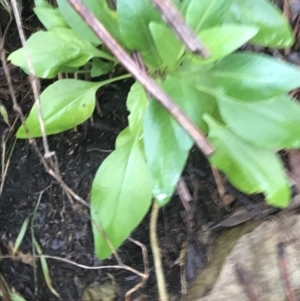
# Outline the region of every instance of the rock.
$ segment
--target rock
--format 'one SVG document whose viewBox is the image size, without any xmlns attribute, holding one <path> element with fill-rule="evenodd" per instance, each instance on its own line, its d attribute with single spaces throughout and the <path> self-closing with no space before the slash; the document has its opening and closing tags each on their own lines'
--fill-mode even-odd
<svg viewBox="0 0 300 301">
<path fill-rule="evenodd" d="M 205 270 L 200 273 L 198 278 L 189 288 L 187 300 L 194 301 L 249 301 L 237 277 L 235 270 L 236 264 L 239 264 L 247 274 L 250 280 L 253 289 L 261 300 L 268 301 L 286 301 L 286 293 L 279 263 L 277 247 L 280 242 L 284 242 L 290 280 L 298 299 L 300 298 L 300 216 L 290 211 L 283 211 L 275 218 L 269 221 L 261 223 L 258 227 L 254 221 L 227 231 L 227 236 L 224 234 L 216 244 L 217 248 L 212 251 L 212 259 L 209 269 L 214 272 L 209 273 Z M 215 280 L 214 284 L 208 284 L 208 278 Z M 212 287 L 211 291 L 204 297 L 202 296 Z M 249 234 L 244 234 L 239 238 L 240 234 L 250 232 Z"/>
</svg>

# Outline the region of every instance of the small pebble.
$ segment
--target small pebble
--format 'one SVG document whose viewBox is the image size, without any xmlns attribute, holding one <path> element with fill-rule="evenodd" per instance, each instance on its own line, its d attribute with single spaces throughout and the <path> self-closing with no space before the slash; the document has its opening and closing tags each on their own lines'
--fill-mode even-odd
<svg viewBox="0 0 300 301">
<path fill-rule="evenodd" d="M 55 238 L 51 243 L 50 248 L 53 250 L 57 250 L 61 248 L 65 243 L 65 241 L 60 239 Z"/>
</svg>

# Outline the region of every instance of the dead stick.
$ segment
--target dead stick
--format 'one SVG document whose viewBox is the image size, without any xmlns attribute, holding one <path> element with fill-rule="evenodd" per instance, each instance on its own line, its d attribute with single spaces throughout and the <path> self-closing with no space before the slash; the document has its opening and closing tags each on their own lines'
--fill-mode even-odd
<svg viewBox="0 0 300 301">
<path fill-rule="evenodd" d="M 187 50 L 200 55 L 204 58 L 209 58 L 209 53 L 205 46 L 203 45 L 193 31 L 187 24 L 175 5 L 169 0 L 151 0 L 152 4 L 161 15 L 165 21 L 171 28 L 184 45 L 186 46 Z"/>
<path fill-rule="evenodd" d="M 176 103 L 156 84 L 154 80 L 144 73 L 134 61 L 109 33 L 103 25 L 89 10 L 80 0 L 67 0 L 86 23 L 90 27 L 103 43 L 129 72 L 138 80 L 147 91 L 161 103 L 186 131 L 187 131 L 201 151 L 207 156 L 211 155 L 214 151 L 213 146 L 208 141 L 206 137 L 191 120 L 187 117 Z"/>
</svg>

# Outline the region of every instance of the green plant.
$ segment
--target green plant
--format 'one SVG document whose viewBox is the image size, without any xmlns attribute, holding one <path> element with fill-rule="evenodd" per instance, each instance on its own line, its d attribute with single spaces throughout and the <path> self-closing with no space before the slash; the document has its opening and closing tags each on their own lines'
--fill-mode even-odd
<svg viewBox="0 0 300 301">
<path fill-rule="evenodd" d="M 264 193 L 268 204 L 279 207 L 286 207 L 290 199 L 290 185 L 276 150 L 300 147 L 300 105 L 288 96 L 288 92 L 300 86 L 300 71 L 292 65 L 263 54 L 244 52 L 234 52 L 247 42 L 270 47 L 282 48 L 292 46 L 294 39 L 289 24 L 281 15 L 278 9 L 266 0 L 174 0 L 187 22 L 208 49 L 211 55 L 207 60 L 185 51 L 183 46 L 152 6 L 149 0 L 117 0 L 117 12 L 110 9 L 105 0 L 84 0 L 86 4 L 119 42 L 129 51 L 138 49 L 150 74 L 206 135 L 217 151 L 209 158 L 212 165 L 225 173 L 232 184 L 245 193 Z M 101 225 L 115 249 L 126 239 L 148 211 L 152 197 L 161 207 L 169 202 L 182 171 L 193 143 L 190 137 L 158 102 L 148 100 L 146 92 L 139 83 L 135 81 L 128 95 L 127 107 L 130 112 L 128 119 L 129 126 L 118 135 L 115 149 L 100 166 L 94 179 L 91 192 L 91 217 Z M 101 43 L 65 0 L 58 0 L 58 8 L 54 8 L 42 1 L 36 1 L 35 12 L 47 29 L 34 34 L 28 39 L 27 47 L 36 75 L 43 78 L 53 78 L 61 71 L 75 72 L 81 66 L 87 63 L 98 66 L 99 74 L 106 72 L 118 62 L 101 47 Z M 101 82 L 90 82 L 71 79 L 58 80 L 43 91 L 41 95 L 42 110 L 47 134 L 55 134 L 72 128 L 90 117 L 95 107 L 95 92 L 101 86 L 125 76 Z M 111 249 L 97 229 L 93 227 L 96 254 L 102 259 L 111 254 Z M 37 110 L 34 104 L 26 122 L 31 137 L 41 136 Z M 20 49 L 8 56 L 12 63 L 21 67 L 28 73 L 27 62 L 24 49 Z M 17 138 L 27 138 L 22 125 L 17 132 Z"/>
</svg>

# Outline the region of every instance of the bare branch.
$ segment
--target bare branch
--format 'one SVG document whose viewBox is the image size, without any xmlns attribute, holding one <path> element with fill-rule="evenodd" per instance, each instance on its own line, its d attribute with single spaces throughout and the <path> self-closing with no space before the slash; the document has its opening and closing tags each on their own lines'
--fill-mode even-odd
<svg viewBox="0 0 300 301">
<path fill-rule="evenodd" d="M 152 4 L 161 15 L 165 21 L 189 51 L 200 55 L 204 58 L 209 58 L 209 53 L 206 47 L 202 43 L 192 30 L 186 23 L 184 19 L 174 4 L 169 0 L 151 0 Z"/>
</svg>

